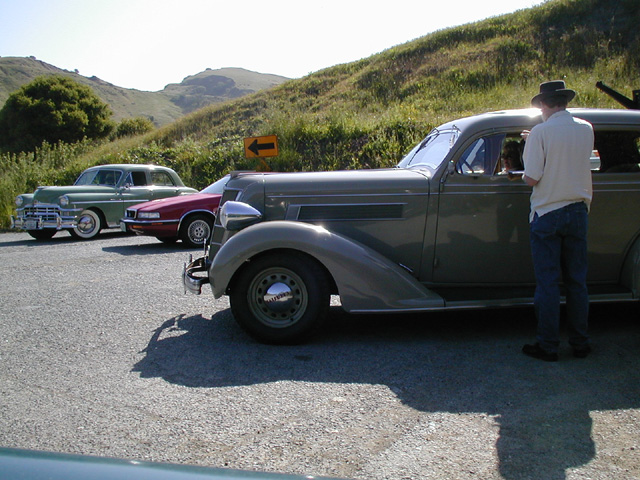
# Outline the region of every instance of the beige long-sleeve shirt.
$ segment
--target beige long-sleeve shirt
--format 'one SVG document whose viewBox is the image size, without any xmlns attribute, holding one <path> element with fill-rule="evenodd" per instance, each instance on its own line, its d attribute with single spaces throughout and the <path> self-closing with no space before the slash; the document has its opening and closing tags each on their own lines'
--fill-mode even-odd
<svg viewBox="0 0 640 480">
<path fill-rule="evenodd" d="M 525 169 L 524 175 L 538 182 L 533 188 L 531 199 L 530 222 L 536 213 L 540 216 L 575 202 L 583 202 L 590 208 L 592 196 L 592 183 L 590 167 L 590 158 L 594 143 L 594 134 L 591 124 L 581 119 L 573 117 L 568 111 L 564 110 L 553 114 L 544 122 L 533 127 L 526 141 L 523 157 Z"/>
</svg>

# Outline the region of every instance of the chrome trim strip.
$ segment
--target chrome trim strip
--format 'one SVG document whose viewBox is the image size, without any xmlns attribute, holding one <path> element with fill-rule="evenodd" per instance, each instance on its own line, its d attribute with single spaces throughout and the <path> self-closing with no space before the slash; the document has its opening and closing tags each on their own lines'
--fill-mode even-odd
<svg viewBox="0 0 640 480">
<path fill-rule="evenodd" d="M 164 224 L 174 224 L 179 222 L 179 220 L 163 220 L 159 219 L 153 220 L 142 220 L 130 218 L 124 218 L 119 220 L 118 224 L 121 223 L 139 225 L 148 225 L 155 224 L 153 225 Z"/>
<path fill-rule="evenodd" d="M 429 196 L 429 192 L 412 193 L 403 192 L 399 193 L 369 193 L 365 194 L 361 193 L 356 193 L 348 194 L 350 193 L 332 194 L 315 194 L 311 195 L 301 194 L 283 195 L 267 194 L 265 198 L 275 198 L 279 199 L 294 198 L 333 198 L 338 197 L 338 198 L 361 197 L 373 197 L 377 198 L 384 197 L 412 197 Z"/>
</svg>

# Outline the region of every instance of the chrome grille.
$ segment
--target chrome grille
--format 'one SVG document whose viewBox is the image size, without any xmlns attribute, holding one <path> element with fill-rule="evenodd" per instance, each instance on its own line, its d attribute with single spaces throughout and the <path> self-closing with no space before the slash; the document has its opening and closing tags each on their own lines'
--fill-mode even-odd
<svg viewBox="0 0 640 480">
<path fill-rule="evenodd" d="M 24 217 L 38 217 L 44 220 L 50 220 L 55 221 L 60 215 L 60 211 L 59 207 L 53 206 L 34 206 L 30 207 L 24 207 L 23 212 Z"/>
</svg>

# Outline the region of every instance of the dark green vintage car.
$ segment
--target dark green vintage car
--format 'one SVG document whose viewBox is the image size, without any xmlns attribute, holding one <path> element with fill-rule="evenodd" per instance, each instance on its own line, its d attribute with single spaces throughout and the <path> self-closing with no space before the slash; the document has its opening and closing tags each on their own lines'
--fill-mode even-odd
<svg viewBox="0 0 640 480">
<path fill-rule="evenodd" d="M 82 239 L 89 239 L 98 235 L 101 229 L 118 227 L 126 209 L 132 205 L 151 200 L 187 194 L 196 193 L 195 189 L 186 187 L 174 170 L 168 168 L 152 165 L 117 164 L 92 167 L 84 171 L 72 186 L 56 186 L 40 187 L 32 194 L 23 194 L 16 197 L 16 215 L 12 217 L 12 228 L 25 230 L 33 237 L 40 240 L 51 239 L 59 230 L 68 230 L 72 236 Z"/>
<path fill-rule="evenodd" d="M 542 121 L 539 109 L 487 113 L 453 121 L 436 128 L 393 169 L 309 173 L 233 175 L 225 188 L 208 255 L 187 264 L 182 280 L 187 290 L 199 294 L 204 283 L 210 283 L 215 298 L 228 294 L 234 316 L 243 328 L 263 342 L 288 343 L 303 340 L 319 327 L 326 316 L 331 294 L 338 295 L 343 308 L 349 313 L 416 312 L 450 309 L 532 305 L 535 282 L 530 251 L 528 218 L 531 189 L 521 179 L 520 157 L 507 161 L 508 152 L 522 152 L 522 133 Z M 640 292 L 640 111 L 620 110 L 573 109 L 571 113 L 594 124 L 595 144 L 592 159 L 594 193 L 589 222 L 589 291 L 591 301 L 639 301 Z"/>
</svg>

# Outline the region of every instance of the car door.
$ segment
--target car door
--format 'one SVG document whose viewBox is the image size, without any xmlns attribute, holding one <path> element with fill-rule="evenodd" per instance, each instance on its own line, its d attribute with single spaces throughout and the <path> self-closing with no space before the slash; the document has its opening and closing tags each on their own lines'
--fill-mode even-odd
<svg viewBox="0 0 640 480">
<path fill-rule="evenodd" d="M 494 284 L 529 284 L 534 282 L 528 234 L 529 199 L 531 190 L 521 179 L 521 171 L 509 174 L 505 166 L 504 155 L 509 145 L 515 145 L 522 152 L 522 141 L 518 132 L 488 134 L 471 140 L 455 160 L 455 169 L 443 178 L 439 185 L 437 226 L 433 265 L 433 281 L 437 284 L 449 285 Z"/>
<path fill-rule="evenodd" d="M 157 199 L 175 196 L 180 193 L 180 187 L 174 183 L 174 181 L 170 175 L 166 172 L 161 170 L 153 170 L 149 172 L 150 184 L 150 192 L 153 199 Z"/>
<path fill-rule="evenodd" d="M 118 205 L 111 210 L 107 216 L 107 221 L 112 224 L 119 223 L 119 220 L 125 216 L 126 209 L 133 205 L 151 200 L 152 198 L 151 189 L 149 185 L 150 181 L 147 171 L 141 170 L 135 170 L 127 173 L 119 184 L 118 191 L 118 196 L 119 200 Z"/>
</svg>

